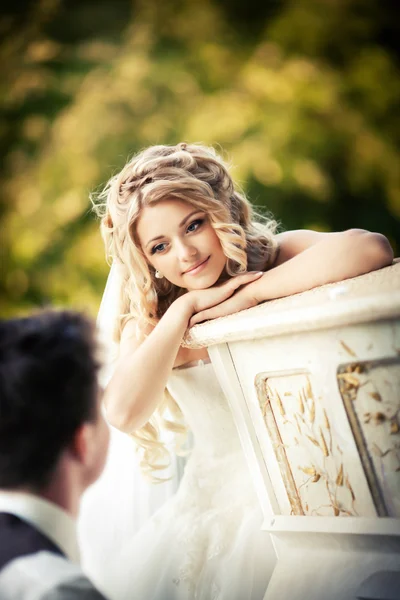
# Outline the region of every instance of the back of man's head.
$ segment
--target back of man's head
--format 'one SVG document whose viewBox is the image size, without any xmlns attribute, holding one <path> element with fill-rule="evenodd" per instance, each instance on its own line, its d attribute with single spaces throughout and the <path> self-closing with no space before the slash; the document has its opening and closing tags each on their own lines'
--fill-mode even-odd
<svg viewBox="0 0 400 600">
<path fill-rule="evenodd" d="M 82 424 L 95 421 L 98 417 L 98 389 L 97 378 L 99 366 L 96 355 L 95 328 L 91 320 L 76 312 L 47 310 L 29 317 L 0 321 L 0 488 L 7 489 L 29 488 L 40 489 L 48 483 L 60 457 Z"/>
</svg>

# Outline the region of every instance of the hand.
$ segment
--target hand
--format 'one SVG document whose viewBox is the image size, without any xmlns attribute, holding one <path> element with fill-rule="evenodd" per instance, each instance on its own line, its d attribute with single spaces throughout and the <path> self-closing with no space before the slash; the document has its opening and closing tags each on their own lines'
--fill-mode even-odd
<svg viewBox="0 0 400 600">
<path fill-rule="evenodd" d="M 215 286 L 206 290 L 202 290 L 190 293 L 196 293 L 212 292 L 212 297 L 205 298 L 201 295 L 194 311 L 196 313 L 190 318 L 189 327 L 206 320 L 214 319 L 223 316 L 229 315 L 254 306 L 258 304 L 258 300 L 252 292 L 252 287 L 250 284 L 260 278 L 265 273 L 261 272 L 252 272 L 234 277 L 220 286 Z"/>
<path fill-rule="evenodd" d="M 184 312 L 188 315 L 188 320 L 196 314 L 200 312 L 220 304 L 232 296 L 237 289 L 260 278 L 263 272 L 253 272 L 244 273 L 231 278 L 223 283 L 201 290 L 192 290 L 176 300 L 174 303 L 180 303 L 183 307 Z"/>
</svg>

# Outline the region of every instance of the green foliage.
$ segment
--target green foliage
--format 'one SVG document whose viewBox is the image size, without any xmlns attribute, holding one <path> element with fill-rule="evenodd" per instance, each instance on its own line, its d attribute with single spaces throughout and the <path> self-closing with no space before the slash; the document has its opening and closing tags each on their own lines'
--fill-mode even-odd
<svg viewBox="0 0 400 600">
<path fill-rule="evenodd" d="M 100 187 L 135 152 L 151 144 L 196 141 L 217 146 L 232 163 L 232 173 L 255 204 L 273 212 L 285 229 L 310 228 L 333 231 L 359 226 L 386 234 L 397 250 L 400 243 L 400 186 L 398 178 L 400 123 L 397 107 L 400 94 L 399 59 L 394 42 L 398 33 L 393 11 L 371 0 L 299 0 L 264 3 L 263 7 L 224 0 L 176 0 L 164 3 L 154 0 L 104 2 L 43 0 L 35 3 L 18 2 L 13 13 L 3 15 L 0 26 L 4 34 L 0 49 L 3 73 L 1 102 L 0 141 L 4 159 L 0 173 L 3 193 L 0 216 L 3 234 L 1 261 L 4 269 L 0 301 L 3 314 L 25 311 L 41 304 L 69 305 L 96 313 L 108 270 L 96 220 L 91 212 L 89 194 Z"/>
</svg>

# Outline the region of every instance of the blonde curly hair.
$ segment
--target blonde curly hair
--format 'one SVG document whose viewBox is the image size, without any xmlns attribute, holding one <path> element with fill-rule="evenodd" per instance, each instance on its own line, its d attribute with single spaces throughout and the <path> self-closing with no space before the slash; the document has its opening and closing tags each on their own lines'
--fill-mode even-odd
<svg viewBox="0 0 400 600">
<path fill-rule="evenodd" d="M 257 215 L 241 190 L 235 185 L 228 171 L 228 166 L 213 148 L 197 144 L 180 143 L 174 146 L 159 145 L 148 148 L 133 157 L 118 174 L 111 178 L 97 198 L 92 200 L 96 213 L 101 219 L 101 231 L 105 244 L 107 260 L 118 264 L 121 275 L 121 282 L 119 302 L 119 316 L 115 325 L 115 340 L 119 341 L 122 331 L 128 320 L 135 319 L 137 326 L 137 335 L 142 337 L 149 326 L 155 326 L 172 302 L 185 291 L 165 279 L 156 279 L 154 268 L 149 264 L 139 243 L 136 232 L 136 224 L 143 208 L 166 199 L 174 199 L 186 202 L 206 213 L 218 237 L 227 260 L 225 269 L 228 275 L 233 276 L 247 270 L 266 270 L 273 262 L 277 248 L 274 234 L 277 225 L 274 220 Z M 179 440 L 186 429 L 179 409 L 166 389 L 164 400 L 147 424 L 132 434 L 142 451 L 141 465 L 144 471 L 154 476 L 154 471 L 164 469 L 169 461 L 169 451 L 160 438 L 161 430 L 166 428 L 176 433 Z M 165 418 L 169 411 L 171 418 Z"/>
</svg>

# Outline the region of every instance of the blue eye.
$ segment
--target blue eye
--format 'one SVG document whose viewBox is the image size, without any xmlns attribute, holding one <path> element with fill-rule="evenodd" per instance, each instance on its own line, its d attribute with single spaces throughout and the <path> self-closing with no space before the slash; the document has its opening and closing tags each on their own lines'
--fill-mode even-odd
<svg viewBox="0 0 400 600">
<path fill-rule="evenodd" d="M 188 226 L 187 231 L 190 232 L 196 231 L 204 222 L 204 219 L 197 219 L 194 221 Z"/>
<path fill-rule="evenodd" d="M 151 254 L 154 254 L 158 252 L 163 252 L 161 251 L 165 250 L 166 243 L 162 243 L 158 244 L 151 249 Z"/>
</svg>

